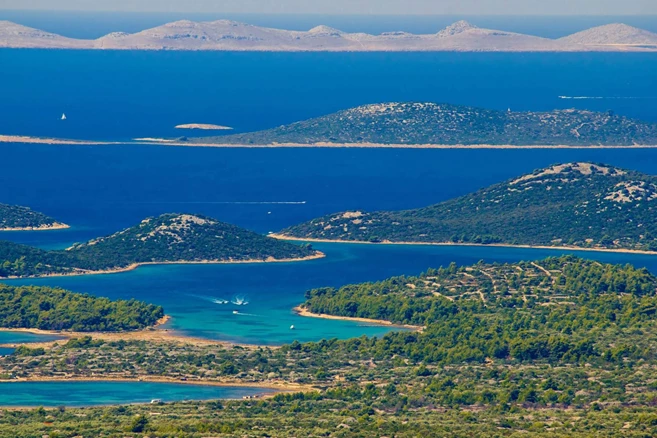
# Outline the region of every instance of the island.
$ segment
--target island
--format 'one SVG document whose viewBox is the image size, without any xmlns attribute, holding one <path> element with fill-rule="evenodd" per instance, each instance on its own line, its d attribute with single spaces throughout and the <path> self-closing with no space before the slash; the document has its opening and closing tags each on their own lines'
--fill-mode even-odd
<svg viewBox="0 0 657 438">
<path fill-rule="evenodd" d="M 271 347 L 244 348 L 177 342 L 150 342 L 142 340 L 108 341 L 95 338 L 95 334 L 35 348 L 24 346 L 10 356 L 0 357 L 0 378 L 7 387 L 25 382 L 86 380 L 156 381 L 224 385 L 248 385 L 289 390 L 269 398 L 175 403 L 79 408 L 5 409 L 0 417 L 0 436 L 41 436 L 60 429 L 87 436 L 181 436 L 189 437 L 261 435 L 275 437 L 302 436 L 522 436 L 553 437 L 592 436 L 603 430 L 607 436 L 653 436 L 655 431 L 654 390 L 657 340 L 657 277 L 645 270 L 566 256 L 533 261 L 436 267 L 414 276 L 399 276 L 375 282 L 311 289 L 303 306 L 315 312 L 348 318 L 363 317 L 424 325 L 423 331 L 397 331 L 378 338 L 333 339 Z"/>
<path fill-rule="evenodd" d="M 19 329 L 34 329 L 54 331 L 69 330 L 80 332 L 112 332 L 143 329 L 154 325 L 164 317 L 162 307 L 144 303 L 133 299 L 112 301 L 106 298 L 76 293 L 56 288 L 33 286 L 12 286 L 0 284 L 0 328 Z"/>
<path fill-rule="evenodd" d="M 0 21 L 0 47 L 19 48 L 124 50 L 253 51 L 300 52 L 405 52 L 415 51 L 432 52 L 442 51 L 477 52 L 587 52 L 591 51 L 638 52 L 657 52 L 657 34 L 620 23 L 600 26 L 557 39 L 545 38 L 500 30 L 480 28 L 466 21 L 459 21 L 431 34 L 418 35 L 399 31 L 386 32 L 379 35 L 372 35 L 362 32 L 350 33 L 322 25 L 317 26 L 307 31 L 294 31 L 262 27 L 229 20 L 220 20 L 209 22 L 196 22 L 188 20 L 181 20 L 135 33 L 114 32 L 94 40 L 70 38 L 6 21 Z"/>
<path fill-rule="evenodd" d="M 69 226 L 54 219 L 42 213 L 34 211 L 27 207 L 3 204 L 0 203 L 0 231 L 14 231 L 37 230 L 52 230 L 69 228 Z"/>
<path fill-rule="evenodd" d="M 175 126 L 176 129 L 188 129 L 209 130 L 232 130 L 233 128 L 226 126 L 217 125 L 211 124 L 202 124 L 195 123 L 191 124 L 183 124 Z"/>
<path fill-rule="evenodd" d="M 598 112 L 570 109 L 545 112 L 524 112 L 502 111 L 464 106 L 426 102 L 393 102 L 365 105 L 312 119 L 262 131 L 224 136 L 190 138 L 180 144 L 194 145 L 277 146 L 374 147 L 501 147 L 554 147 L 657 146 L 657 123 L 645 122 L 606 112 Z"/>
<path fill-rule="evenodd" d="M 130 270 L 144 264 L 191 263 L 230 263 L 300 261 L 323 257 L 322 253 L 307 245 L 300 246 L 276 240 L 205 216 L 186 214 L 166 214 L 146 219 L 139 224 L 111 235 L 73 246 L 65 250 L 46 250 L 6 241 L 0 241 L 0 278 L 31 277 L 51 275 L 73 275 L 120 272 Z"/>
<path fill-rule="evenodd" d="M 284 229 L 273 237 L 285 239 L 340 241 L 347 242 L 503 245 L 624 251 L 657 252 L 657 177 L 608 165 L 583 162 L 576 162 L 550 166 L 439 204 L 413 210 L 372 212 L 354 211 L 332 214 Z"/>
</svg>

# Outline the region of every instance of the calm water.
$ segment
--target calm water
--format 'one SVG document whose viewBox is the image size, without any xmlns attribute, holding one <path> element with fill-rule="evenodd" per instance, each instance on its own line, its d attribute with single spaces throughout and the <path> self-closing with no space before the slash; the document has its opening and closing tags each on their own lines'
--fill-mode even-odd
<svg viewBox="0 0 657 438">
<path fill-rule="evenodd" d="M 137 382 L 79 382 L 22 382 L 0 383 L 0 406 L 9 407 L 18 407 L 41 406 L 47 407 L 64 406 L 77 407 L 119 404 L 148 403 L 154 399 L 160 399 L 164 402 L 191 400 L 238 399 L 248 395 L 272 394 L 273 390 L 262 388 L 226 387 L 165 383 Z"/>
<path fill-rule="evenodd" d="M 0 199 L 13 203 L 31 205 L 75 226 L 70 231 L 4 233 L 4 238 L 47 247 L 61 247 L 121 229 L 151 215 L 167 212 L 202 213 L 264 233 L 327 213 L 351 209 L 400 209 L 432 204 L 556 162 L 583 160 L 607 163 L 657 174 L 657 155 L 651 150 L 573 150 L 569 151 L 465 150 L 370 150 L 282 149 L 258 150 L 149 147 L 55 147 L 32 145 L 5 145 L 0 147 L 6 161 L 24 165 L 6 167 L 0 175 Z M 173 318 L 170 328 L 196 336 L 253 343 L 278 344 L 291 341 L 382 334 L 388 329 L 349 322 L 299 318 L 290 309 L 301 302 L 308 288 L 382 279 L 392 275 L 413 274 L 454 261 L 462 264 L 489 261 L 511 261 L 556 255 L 560 252 L 494 248 L 316 244 L 328 255 L 325 259 L 300 263 L 198 266 L 149 266 L 127 273 L 99 276 L 52 278 L 16 281 L 11 283 L 52 285 L 114 298 L 137 298 L 162 305 Z M 616 254 L 582 253 L 588 257 L 647 266 L 657 273 L 654 257 Z M 244 306 L 214 304 L 213 300 L 231 300 L 241 295 L 250 303 Z M 270 204 L 283 201 L 306 202 L 301 204 Z"/>
<path fill-rule="evenodd" d="M 62 339 L 62 337 L 49 335 L 42 335 L 22 332 L 0 331 L 0 344 L 13 344 L 22 343 L 47 342 Z M 0 356 L 10 355 L 14 352 L 15 348 L 0 347 Z"/>
<path fill-rule="evenodd" d="M 212 123 L 231 126 L 240 132 L 273 127 L 358 105 L 386 101 L 430 101 L 479 106 L 504 110 L 548 110 L 574 107 L 605 111 L 612 110 L 628 116 L 657 121 L 657 54 L 617 54 L 394 53 L 263 53 L 0 50 L 0 133 L 77 138 L 122 140 L 138 137 L 194 135 L 173 128 L 181 123 Z M 589 96 L 597 99 L 569 100 L 558 96 Z M 66 113 L 68 120 L 60 121 L 61 113 Z"/>
<path fill-rule="evenodd" d="M 544 110 L 573 107 L 612 111 L 657 122 L 657 56 L 644 54 L 416 54 L 294 54 L 0 50 L 0 129 L 0 133 L 87 138 L 124 139 L 139 136 L 178 136 L 174 124 L 196 122 L 226 124 L 242 131 L 267 128 L 360 104 L 395 100 L 438 101 L 514 110 Z M 3 168 L 0 174 L 0 202 L 32 206 L 74 226 L 70 231 L 5 233 L 0 237 L 47 248 L 60 248 L 130 226 L 149 216 L 170 212 L 202 213 L 264 233 L 335 211 L 414 208 L 445 200 L 553 163 L 580 160 L 602 162 L 657 174 L 657 153 L 649 150 L 525 150 L 432 150 L 220 149 L 117 146 L 53 146 L 0 144 Z M 327 253 L 326 259 L 303 263 L 203 266 L 151 266 L 116 275 L 29 280 L 15 283 L 54 285 L 114 298 L 137 298 L 162 305 L 173 318 L 170 328 L 198 336 L 244 342 L 276 344 L 290 341 L 383 334 L 387 329 L 354 323 L 301 318 L 291 312 L 308 288 L 379 279 L 398 274 L 417 274 L 428 267 L 451 263 L 538 258 L 558 252 L 488 248 L 316 245 Z M 585 254 L 649 267 L 657 272 L 651 257 Z M 230 300 L 240 295 L 250 303 L 245 306 L 215 304 L 213 300 Z M 598 97 L 602 99 L 563 100 L 561 95 Z M 63 111 L 69 116 L 65 123 L 57 120 Z"/>
</svg>

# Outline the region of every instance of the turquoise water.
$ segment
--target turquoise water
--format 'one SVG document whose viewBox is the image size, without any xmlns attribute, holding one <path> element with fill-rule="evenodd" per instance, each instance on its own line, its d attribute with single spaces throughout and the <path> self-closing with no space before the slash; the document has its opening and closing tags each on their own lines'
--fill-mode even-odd
<svg viewBox="0 0 657 438">
<path fill-rule="evenodd" d="M 0 344 L 14 344 L 21 343 L 44 342 L 52 341 L 62 339 L 62 337 L 50 335 L 44 335 L 22 332 L 0 331 Z M 9 355 L 16 349 L 10 348 L 0 347 L 0 356 Z"/>
<path fill-rule="evenodd" d="M 0 344 L 22 343 L 41 342 L 45 342 L 57 340 L 62 338 L 62 337 L 50 335 L 44 335 L 31 333 L 21 332 L 4 331 L 0 331 Z"/>
<path fill-rule="evenodd" d="M 164 402 L 170 402 L 188 400 L 239 399 L 244 396 L 270 394 L 276 391 L 264 388 L 226 387 L 168 383 L 134 382 L 118 382 L 77 381 L 73 382 L 6 382 L 0 383 L 0 406 L 7 407 L 21 407 L 42 406 L 46 407 L 65 406 L 75 407 L 120 404 L 149 403 L 152 399 L 160 399 Z"/>
<path fill-rule="evenodd" d="M 11 280 L 11 284 L 33 284 L 59 286 L 72 290 L 116 298 L 135 298 L 162 305 L 173 320 L 166 327 L 192 336 L 257 344 L 280 344 L 294 341 L 314 341 L 331 338 L 347 338 L 363 335 L 383 335 L 390 328 L 354 322 L 318 319 L 296 316 L 291 309 L 304 300 L 304 292 L 310 288 L 384 279 L 392 275 L 418 274 L 430 267 L 445 266 L 454 261 L 460 264 L 472 264 L 480 260 L 506 262 L 537 259 L 569 253 L 612 263 L 629 263 L 648 268 L 657 274 L 657 256 L 610 253 L 486 247 L 397 245 L 368 245 L 321 243 L 314 246 L 326 253 L 327 258 L 305 262 L 262 264 L 208 265 L 175 265 L 145 266 L 130 272 L 118 274 L 21 280 Z M 216 304 L 213 300 L 230 300 L 239 296 L 248 301 L 248 305 Z"/>
</svg>

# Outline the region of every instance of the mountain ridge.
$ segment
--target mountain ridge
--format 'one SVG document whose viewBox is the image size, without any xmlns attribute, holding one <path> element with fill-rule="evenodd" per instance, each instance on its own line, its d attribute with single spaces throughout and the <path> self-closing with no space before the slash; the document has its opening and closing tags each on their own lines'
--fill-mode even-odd
<svg viewBox="0 0 657 438">
<path fill-rule="evenodd" d="M 397 145 L 401 146 L 428 145 L 509 145 L 520 146 L 543 145 L 582 146 L 612 146 L 657 145 L 657 124 L 638 121 L 608 113 L 570 109 L 545 112 L 514 112 L 430 102 L 388 102 L 349 108 L 338 112 L 261 131 L 223 136 L 187 138 L 186 144 L 261 145 L 267 146 L 282 144 L 316 145 L 335 144 L 362 145 Z"/>
<path fill-rule="evenodd" d="M 376 35 L 359 32 L 349 33 L 323 25 L 316 26 L 308 31 L 293 31 L 259 26 L 228 20 L 218 20 L 207 22 L 197 22 L 189 20 L 180 20 L 134 33 L 113 32 L 94 40 L 74 39 L 5 21 L 0 21 L 0 47 L 11 48 L 109 49 L 122 50 L 180 50 L 255 51 L 343 51 L 356 52 L 379 51 L 493 51 L 525 52 L 598 51 L 657 51 L 657 34 L 625 25 L 608 25 L 586 30 L 560 39 L 551 39 L 505 31 L 481 28 L 462 20 L 456 22 L 433 34 L 413 34 L 405 32 L 386 32 Z"/>
<path fill-rule="evenodd" d="M 371 242 L 483 244 L 559 247 L 657 252 L 657 177 L 608 165 L 584 162 L 572 162 L 543 168 L 441 203 L 411 210 L 374 212 L 352 211 L 330 214 L 283 230 L 275 237 L 284 238 Z"/>
</svg>

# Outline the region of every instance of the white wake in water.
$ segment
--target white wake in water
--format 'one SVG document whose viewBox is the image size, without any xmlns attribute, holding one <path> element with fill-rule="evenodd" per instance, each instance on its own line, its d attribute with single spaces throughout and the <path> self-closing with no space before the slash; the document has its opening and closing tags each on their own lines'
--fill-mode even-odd
<svg viewBox="0 0 657 438">
<path fill-rule="evenodd" d="M 623 100 L 646 99 L 656 99 L 657 97 L 651 96 L 558 96 L 559 99 L 576 100 L 607 100 L 605 99 L 614 100 Z"/>
</svg>

